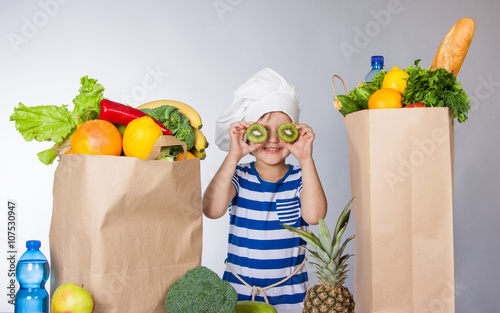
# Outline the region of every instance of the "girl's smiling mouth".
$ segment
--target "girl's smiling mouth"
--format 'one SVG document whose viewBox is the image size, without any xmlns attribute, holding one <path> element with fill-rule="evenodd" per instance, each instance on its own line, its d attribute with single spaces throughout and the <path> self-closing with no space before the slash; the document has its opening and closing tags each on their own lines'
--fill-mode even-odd
<svg viewBox="0 0 500 313">
<path fill-rule="evenodd" d="M 276 147 L 265 147 L 262 149 L 268 153 L 275 153 L 280 151 L 284 148 Z"/>
</svg>

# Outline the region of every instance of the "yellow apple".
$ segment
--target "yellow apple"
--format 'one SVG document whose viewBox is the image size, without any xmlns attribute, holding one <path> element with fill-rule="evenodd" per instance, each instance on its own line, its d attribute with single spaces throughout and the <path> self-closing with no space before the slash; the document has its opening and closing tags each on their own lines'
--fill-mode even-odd
<svg viewBox="0 0 500 313">
<path fill-rule="evenodd" d="M 66 283 L 59 286 L 54 293 L 52 297 L 51 304 L 51 313 L 92 313 L 94 306 L 94 301 L 91 295 L 87 290 L 72 283 Z"/>
</svg>

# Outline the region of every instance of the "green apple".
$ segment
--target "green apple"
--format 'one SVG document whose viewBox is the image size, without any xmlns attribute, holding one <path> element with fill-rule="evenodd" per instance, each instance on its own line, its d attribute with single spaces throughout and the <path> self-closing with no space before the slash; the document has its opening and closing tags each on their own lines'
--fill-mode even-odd
<svg viewBox="0 0 500 313">
<path fill-rule="evenodd" d="M 126 126 L 127 125 L 119 124 L 114 124 L 114 125 L 119 131 L 122 136 L 123 136 Z"/>
<path fill-rule="evenodd" d="M 54 293 L 51 300 L 51 313 L 92 313 L 94 306 L 94 301 L 91 295 L 87 290 L 72 283 L 66 283 L 59 286 Z"/>
</svg>

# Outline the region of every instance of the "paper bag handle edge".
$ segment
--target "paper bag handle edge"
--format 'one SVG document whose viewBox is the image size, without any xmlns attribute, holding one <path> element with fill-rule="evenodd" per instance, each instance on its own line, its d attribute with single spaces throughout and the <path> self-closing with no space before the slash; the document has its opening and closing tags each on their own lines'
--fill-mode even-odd
<svg viewBox="0 0 500 313">
<path fill-rule="evenodd" d="M 341 81 L 344 88 L 345 93 L 346 95 L 348 94 L 346 86 L 344 81 L 339 75 L 335 74 L 332 77 L 332 85 L 335 97 L 336 95 L 337 97 L 337 92 L 335 86 L 334 79 L 337 78 L 341 80 L 339 81 Z"/>
<path fill-rule="evenodd" d="M 163 135 L 158 138 L 158 139 L 153 147 L 153 148 L 151 152 L 147 158 L 147 160 L 155 160 L 159 154 L 162 147 L 175 146 L 182 146 L 184 153 L 183 159 L 186 160 L 187 158 L 187 147 L 185 143 L 175 137 L 171 135 Z"/>
<path fill-rule="evenodd" d="M 344 88 L 345 94 L 346 95 L 348 94 L 345 82 L 344 81 L 339 75 L 334 74 L 332 77 L 332 84 L 334 95 L 334 106 L 335 110 L 341 110 L 342 106 L 342 105 L 339 99 L 338 98 L 337 90 L 336 89 L 334 80 L 337 78 L 341 81 Z"/>
</svg>

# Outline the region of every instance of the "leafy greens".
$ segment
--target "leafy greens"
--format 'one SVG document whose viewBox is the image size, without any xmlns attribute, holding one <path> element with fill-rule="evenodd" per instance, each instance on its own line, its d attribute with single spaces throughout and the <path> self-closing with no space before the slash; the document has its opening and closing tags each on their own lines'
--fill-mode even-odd
<svg viewBox="0 0 500 313">
<path fill-rule="evenodd" d="M 73 100 L 74 107 L 72 112 L 68 109 L 68 105 L 54 106 L 56 105 L 45 105 L 28 107 L 21 103 L 14 109 L 14 113 L 10 117 L 10 121 L 15 121 L 15 127 L 21 134 L 26 141 L 30 141 L 35 140 L 40 142 L 47 141 L 51 141 L 57 144 L 61 144 L 73 134 L 78 126 L 88 120 L 99 118 L 100 107 L 99 103 L 103 98 L 104 87 L 97 83 L 97 79 L 90 79 L 86 76 L 80 79 L 81 86 L 78 94 Z M 52 147 L 37 154 L 40 161 L 46 165 L 51 164 L 57 156 L 56 150 Z"/>
</svg>

